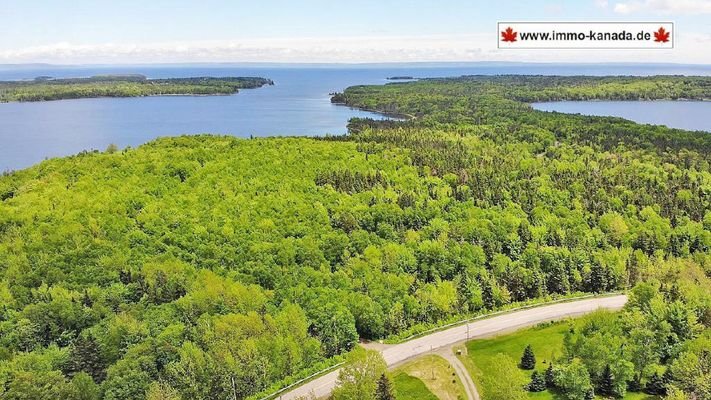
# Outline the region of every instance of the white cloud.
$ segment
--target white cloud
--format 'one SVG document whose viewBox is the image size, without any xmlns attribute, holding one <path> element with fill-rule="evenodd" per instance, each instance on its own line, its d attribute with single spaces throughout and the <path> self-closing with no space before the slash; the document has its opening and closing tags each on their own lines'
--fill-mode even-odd
<svg viewBox="0 0 711 400">
<path fill-rule="evenodd" d="M 561 15 L 565 13 L 565 8 L 563 4 L 555 3 L 557 4 L 549 4 L 544 7 L 544 12 L 548 15 L 552 15 L 557 16 Z"/>
<path fill-rule="evenodd" d="M 628 2 L 626 3 L 619 3 L 615 4 L 614 9 L 616 13 L 624 14 L 628 14 L 638 10 L 641 9 L 641 3 L 639 2 Z"/>
<path fill-rule="evenodd" d="M 71 63 L 132 62 L 231 62 L 250 61 L 273 62 L 357 62 L 433 60 L 451 61 L 475 57 L 481 51 L 480 44 L 486 44 L 493 49 L 497 41 L 489 35 L 464 35 L 460 36 L 388 37 L 301 38 L 233 40 L 228 41 L 121 44 L 110 43 L 95 45 L 62 43 L 11 50 L 0 51 L 0 63 L 34 62 Z"/>
<path fill-rule="evenodd" d="M 602 9 L 607 9 L 608 5 L 609 5 L 608 0 L 595 0 L 595 6 Z"/>
<path fill-rule="evenodd" d="M 675 50 L 644 50 L 640 51 L 620 50 L 559 50 L 554 52 L 547 50 L 500 50 L 496 48 L 496 37 L 493 32 L 488 34 L 420 36 L 381 36 L 359 37 L 258 39 L 199 42 L 143 43 L 111 43 L 94 45 L 63 43 L 0 51 L 0 63 L 29 63 L 40 62 L 60 64 L 103 63 L 235 62 L 355 62 L 478 61 L 569 62 L 644 62 L 711 63 L 711 53 L 698 50 L 711 48 L 711 35 L 703 34 L 679 33 L 675 38 Z"/>
<path fill-rule="evenodd" d="M 704 14 L 711 13 L 711 0 L 631 0 L 627 1 L 617 2 L 614 6 L 613 10 L 618 13 L 623 14 L 628 14 L 638 12 L 649 12 L 666 15 L 675 14 Z"/>
</svg>

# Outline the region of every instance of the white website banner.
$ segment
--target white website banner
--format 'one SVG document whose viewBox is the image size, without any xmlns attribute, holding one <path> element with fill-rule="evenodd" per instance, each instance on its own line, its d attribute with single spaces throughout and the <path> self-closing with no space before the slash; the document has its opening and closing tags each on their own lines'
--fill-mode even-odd
<svg viewBox="0 0 711 400">
<path fill-rule="evenodd" d="M 670 49 L 674 48 L 674 22 L 515 22 L 499 22 L 497 26 L 498 48 L 503 49 Z"/>
</svg>

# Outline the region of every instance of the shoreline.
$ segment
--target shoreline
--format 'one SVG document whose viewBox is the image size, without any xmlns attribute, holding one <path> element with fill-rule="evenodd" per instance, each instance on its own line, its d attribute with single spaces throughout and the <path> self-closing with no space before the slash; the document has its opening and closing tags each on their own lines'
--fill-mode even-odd
<svg viewBox="0 0 711 400">
<path fill-rule="evenodd" d="M 105 99 L 128 99 L 137 98 L 160 97 L 202 97 L 225 96 L 231 96 L 239 93 L 239 90 L 232 93 L 199 94 L 191 94 L 187 93 L 183 94 L 178 93 L 162 94 L 137 95 L 135 96 L 97 96 L 62 98 L 58 99 L 40 100 L 36 100 L 20 101 L 16 100 L 12 101 L 6 101 L 0 100 L 0 104 L 23 103 L 36 103 L 55 102 L 71 100 Z M 251 89 L 239 89 L 242 90 L 253 90 Z"/>
<path fill-rule="evenodd" d="M 274 80 L 260 77 L 193 77 L 137 80 L 131 77 L 119 77 L 114 79 L 95 76 L 90 78 L 62 78 L 48 81 L 44 80 L 37 80 L 28 82 L 0 81 L 0 103 L 29 103 L 66 100 L 111 98 L 126 98 L 172 96 L 227 96 L 237 94 L 242 90 L 249 89 L 256 89 L 274 85 Z"/>
<path fill-rule="evenodd" d="M 361 111 L 368 112 L 380 115 L 391 118 L 395 118 L 403 120 L 403 122 L 417 119 L 417 117 L 409 114 L 402 113 L 398 113 L 386 112 L 373 109 L 365 108 L 360 107 L 348 104 L 344 102 L 330 102 L 335 105 L 347 107 L 351 109 Z"/>
</svg>

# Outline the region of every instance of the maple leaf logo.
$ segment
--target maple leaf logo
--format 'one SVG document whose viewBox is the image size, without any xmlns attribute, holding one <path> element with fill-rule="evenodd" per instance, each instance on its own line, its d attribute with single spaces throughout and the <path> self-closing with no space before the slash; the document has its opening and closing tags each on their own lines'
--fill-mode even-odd
<svg viewBox="0 0 711 400">
<path fill-rule="evenodd" d="M 664 43 L 665 43 L 669 41 L 670 32 L 668 32 L 662 27 L 660 27 L 658 31 L 654 32 L 655 42 Z"/>
<path fill-rule="evenodd" d="M 503 42 L 515 42 L 517 39 L 517 32 L 513 31 L 513 30 L 509 25 L 506 30 L 501 32 Z"/>
</svg>

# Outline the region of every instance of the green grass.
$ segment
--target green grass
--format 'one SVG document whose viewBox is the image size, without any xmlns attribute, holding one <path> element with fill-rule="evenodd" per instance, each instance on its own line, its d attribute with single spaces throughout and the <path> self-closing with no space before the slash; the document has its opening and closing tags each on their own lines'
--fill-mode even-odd
<svg viewBox="0 0 711 400">
<path fill-rule="evenodd" d="M 471 362 L 467 367 L 471 368 L 472 376 L 484 399 L 487 388 L 482 376 L 493 369 L 491 364 L 496 354 L 503 353 L 518 361 L 526 345 L 531 344 L 537 359 L 536 369 L 543 373 L 551 361 L 562 354 L 564 333 L 569 327 L 569 323 L 565 322 L 544 326 L 540 326 L 516 332 L 511 334 L 490 339 L 477 340 L 467 343 L 467 353 Z M 528 394 L 533 399 L 547 400 L 554 398 L 552 393 L 546 391 Z M 511 383 L 523 385 L 528 382 L 513 382 Z M 532 372 L 526 371 L 526 377 Z M 510 379 L 505 376 L 501 379 Z"/>
<path fill-rule="evenodd" d="M 417 358 L 395 369 L 394 373 L 403 373 L 409 376 L 417 379 L 424 384 L 428 391 L 440 400 L 466 400 L 466 393 L 463 385 L 456 375 L 455 371 L 448 361 L 439 355 L 426 355 Z"/>
<path fill-rule="evenodd" d="M 626 400 L 656 400 L 660 398 L 656 396 L 652 396 L 644 393 L 636 393 L 628 392 L 624 398 Z"/>
<path fill-rule="evenodd" d="M 438 400 L 438 398 L 428 390 L 425 384 L 419 379 L 411 376 L 403 372 L 396 372 L 393 377 L 393 382 L 398 400 L 407 400 L 411 399 L 424 400 Z"/>
<path fill-rule="evenodd" d="M 487 386 L 483 376 L 493 370 L 492 361 L 497 354 L 502 353 L 509 356 L 518 362 L 526 345 L 531 344 L 537 359 L 536 369 L 543 374 L 551 360 L 561 356 L 563 352 L 563 338 L 565 332 L 573 322 L 569 321 L 551 324 L 546 324 L 490 339 L 484 339 L 471 341 L 466 344 L 467 356 L 460 357 L 470 372 L 479 390 L 483 400 L 486 400 Z M 562 398 L 549 390 L 537 393 L 528 393 L 529 398 L 539 400 L 557 400 Z M 628 400 L 650 400 L 658 398 L 641 393 L 629 393 L 623 399 Z M 524 371 L 526 378 L 530 377 L 532 371 Z M 527 382 L 512 382 L 512 384 L 526 384 Z M 500 379 L 510 379 L 503 375 Z"/>
</svg>

